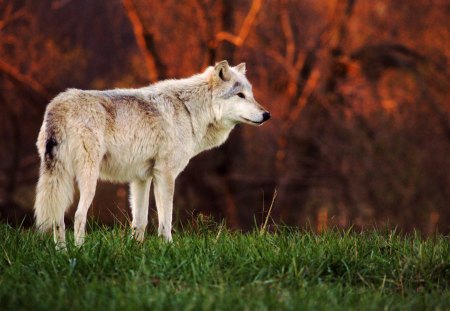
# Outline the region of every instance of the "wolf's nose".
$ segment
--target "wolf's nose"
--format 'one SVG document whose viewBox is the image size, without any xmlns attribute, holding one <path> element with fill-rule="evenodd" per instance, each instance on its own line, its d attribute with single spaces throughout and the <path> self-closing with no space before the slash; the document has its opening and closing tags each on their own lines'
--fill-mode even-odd
<svg viewBox="0 0 450 311">
<path fill-rule="evenodd" d="M 266 120 L 270 119 L 271 116 L 269 112 L 264 112 L 263 115 L 263 122 L 268 121 Z"/>
</svg>

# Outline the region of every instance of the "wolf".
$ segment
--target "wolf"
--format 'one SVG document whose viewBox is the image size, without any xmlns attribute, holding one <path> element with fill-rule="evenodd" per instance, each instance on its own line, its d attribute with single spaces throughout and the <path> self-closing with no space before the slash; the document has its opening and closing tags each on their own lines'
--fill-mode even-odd
<svg viewBox="0 0 450 311">
<path fill-rule="evenodd" d="M 168 241 L 172 241 L 171 228 L 175 179 L 187 165 L 190 159 L 201 152 L 218 146 L 224 143 L 235 126 L 240 123 L 260 125 L 270 118 L 270 113 L 255 101 L 250 83 L 246 77 L 246 64 L 242 63 L 234 67 L 224 60 L 189 78 L 164 80 L 148 86 L 134 89 L 94 90 L 69 89 L 56 96 L 47 106 L 36 144 L 41 162 L 34 209 L 37 229 L 41 231 L 53 231 L 54 240 L 57 245 L 65 247 L 65 234 L 64 213 L 73 201 L 75 180 L 79 188 L 80 196 L 74 219 L 75 244 L 79 246 L 84 243 L 87 212 L 92 202 L 98 179 L 120 183 L 129 183 L 133 236 L 139 241 L 143 241 L 148 217 L 150 187 L 153 180 L 158 220 L 158 234 Z"/>
</svg>

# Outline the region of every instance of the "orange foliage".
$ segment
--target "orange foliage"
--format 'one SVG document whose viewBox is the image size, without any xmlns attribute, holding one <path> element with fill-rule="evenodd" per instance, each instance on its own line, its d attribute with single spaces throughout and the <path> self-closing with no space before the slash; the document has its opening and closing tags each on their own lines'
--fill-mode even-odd
<svg viewBox="0 0 450 311">
<path fill-rule="evenodd" d="M 175 205 L 180 208 L 180 218 L 198 211 L 227 219 L 232 227 L 249 228 L 262 207 L 261 197 L 277 188 L 278 194 L 271 217 L 275 220 L 294 225 L 304 225 L 311 216 L 317 217 L 317 230 L 322 231 L 334 224 L 344 226 L 354 224 L 391 223 L 405 229 L 420 228 L 427 232 L 448 231 L 450 219 L 450 158 L 449 47 L 448 11 L 446 2 L 418 0 L 405 2 L 392 0 L 369 1 L 337 0 L 330 1 L 256 0 L 239 1 L 217 0 L 161 1 L 157 0 L 77 1 L 0 1 L 0 136 L 0 215 L 11 207 L 29 211 L 33 201 L 33 191 L 38 172 L 38 161 L 34 145 L 44 108 L 50 98 L 68 87 L 91 88 L 138 87 L 160 79 L 181 77 L 193 74 L 224 58 L 235 64 L 245 61 L 258 100 L 270 109 L 273 118 L 261 129 L 239 126 L 224 147 L 194 159 L 179 181 Z M 102 186 L 93 208 L 110 213 L 117 207 L 124 208 L 126 201 L 126 188 Z M 126 214 L 118 218 L 126 222 Z M 107 194 L 115 190 L 115 197 Z"/>
</svg>

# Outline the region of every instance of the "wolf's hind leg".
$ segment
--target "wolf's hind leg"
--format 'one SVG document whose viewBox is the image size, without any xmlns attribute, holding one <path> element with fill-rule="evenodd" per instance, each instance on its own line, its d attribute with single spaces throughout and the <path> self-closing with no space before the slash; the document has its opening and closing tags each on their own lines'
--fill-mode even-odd
<svg viewBox="0 0 450 311">
<path fill-rule="evenodd" d="M 145 181 L 136 180 L 130 183 L 130 202 L 132 213 L 132 225 L 133 235 L 135 239 L 141 242 L 143 241 L 148 220 L 149 198 L 149 194 L 151 182 L 151 178 Z"/>
<path fill-rule="evenodd" d="M 86 161 L 81 171 L 77 173 L 77 178 L 80 194 L 80 198 L 75 215 L 74 227 L 75 243 L 78 246 L 82 245 L 84 241 L 85 233 L 86 219 L 88 210 L 91 204 L 95 194 L 97 182 L 99 175 L 100 160 L 96 161 L 92 161 L 90 158 L 89 161 Z"/>
<path fill-rule="evenodd" d="M 160 173 L 155 175 L 154 190 L 157 209 L 159 226 L 158 227 L 158 235 L 163 236 L 166 241 L 172 241 L 171 228 L 172 218 L 173 204 L 174 188 L 175 178 L 171 174 L 165 173 Z"/>
<path fill-rule="evenodd" d="M 62 216 L 59 221 L 60 222 L 55 222 L 53 225 L 53 234 L 55 243 L 57 248 L 60 249 L 64 249 L 66 248 L 66 244 L 65 229 L 64 215 L 62 215 Z"/>
</svg>

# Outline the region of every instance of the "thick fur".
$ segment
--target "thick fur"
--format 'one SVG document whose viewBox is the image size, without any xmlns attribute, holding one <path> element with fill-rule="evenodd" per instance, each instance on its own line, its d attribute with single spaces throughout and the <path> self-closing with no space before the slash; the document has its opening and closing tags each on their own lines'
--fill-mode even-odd
<svg viewBox="0 0 450 311">
<path fill-rule="evenodd" d="M 93 199 L 98 179 L 130 184 L 130 201 L 133 219 L 132 224 L 135 237 L 139 240 L 143 240 L 147 222 L 150 185 L 154 181 L 154 191 L 159 223 L 158 234 L 171 241 L 172 209 L 175 179 L 192 157 L 205 150 L 221 145 L 237 123 L 261 124 L 269 118 L 270 114 L 255 101 L 250 84 L 245 76 L 245 63 L 231 68 L 225 60 L 188 79 L 167 80 L 139 89 L 120 89 L 104 91 L 70 89 L 54 98 L 47 107 L 37 143 L 41 164 L 35 207 L 36 225 L 43 232 L 53 227 L 55 242 L 61 245 L 65 245 L 64 213 L 73 200 L 74 184 L 75 179 L 80 190 L 80 198 L 75 216 L 75 243 L 79 245 L 83 244 L 87 211 Z"/>
</svg>

